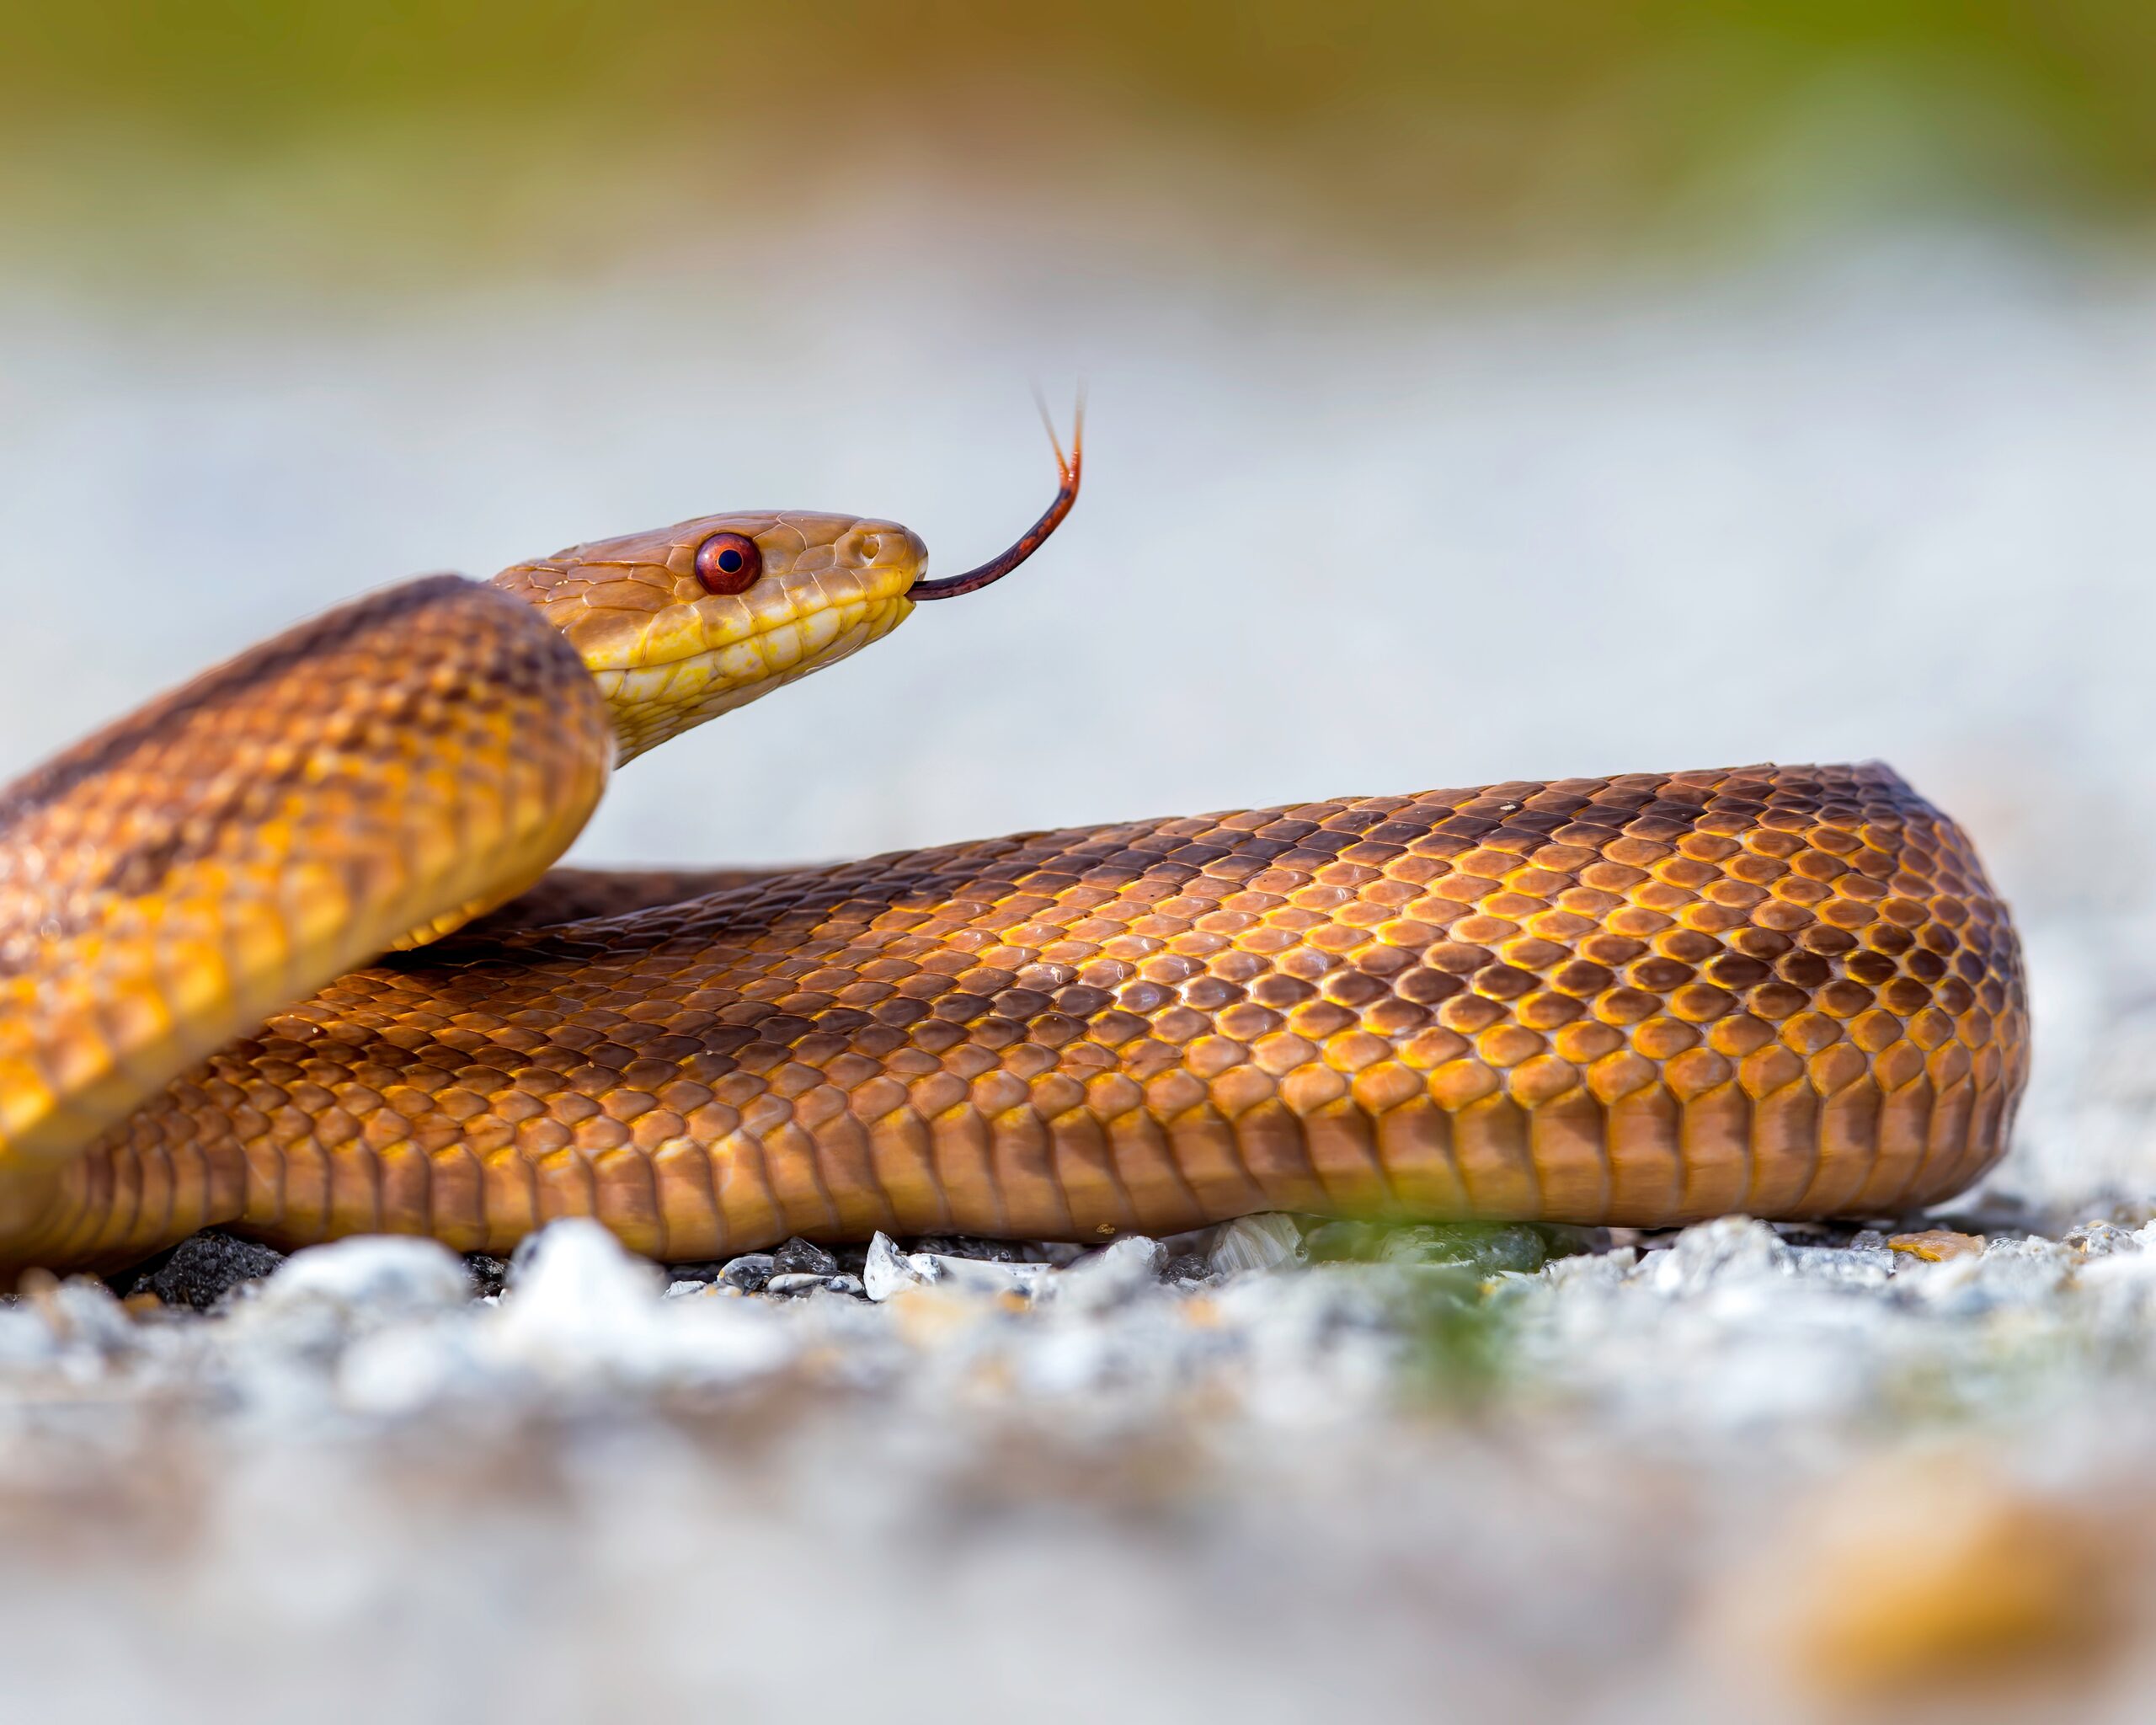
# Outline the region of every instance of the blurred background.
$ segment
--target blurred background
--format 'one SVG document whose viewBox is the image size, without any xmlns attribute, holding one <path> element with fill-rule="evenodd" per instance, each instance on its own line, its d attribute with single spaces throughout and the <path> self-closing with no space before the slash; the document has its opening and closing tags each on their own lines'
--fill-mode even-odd
<svg viewBox="0 0 2156 1725">
<path fill-rule="evenodd" d="M 1000 548 L 1046 501 L 1054 469 L 1027 393 L 1093 398 L 1086 499 L 1048 555 L 988 596 L 926 613 L 863 660 L 676 744 L 624 775 L 578 854 L 586 862 L 819 859 L 1009 829 L 1439 784 L 1759 760 L 1884 757 L 1974 829 L 2030 933 L 2041 1044 L 2020 1179 L 2084 1189 L 2155 1178 L 2156 788 L 2143 772 L 2156 504 L 2156 13 L 2109 0 L 1598 4 L 1588 0 L 1215 0 L 1016 8 L 973 0 L 778 6 L 585 0 L 93 0 L 0 11 L 0 491 L 11 653 L 0 691 L 0 769 L 15 771 L 165 683 L 350 592 L 435 567 L 482 573 L 557 545 L 723 508 L 787 505 L 894 515 L 924 533 L 946 571 Z"/>
</svg>

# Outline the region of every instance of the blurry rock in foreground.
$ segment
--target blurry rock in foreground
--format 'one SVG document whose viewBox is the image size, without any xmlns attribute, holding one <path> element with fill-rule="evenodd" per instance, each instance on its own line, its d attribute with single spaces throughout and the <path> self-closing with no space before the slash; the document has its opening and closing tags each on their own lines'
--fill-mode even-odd
<svg viewBox="0 0 2156 1725">
<path fill-rule="evenodd" d="M 1796 1689 L 1844 1706 L 1862 1698 L 1888 1704 L 1998 1700 L 2002 1685 L 2032 1685 L 2020 1698 L 2027 1707 L 2088 1690 L 2100 1676 L 2122 1633 L 2121 1589 L 2131 1570 L 2137 1529 L 2057 1492 L 2039 1491 L 2010 1476 L 1992 1455 L 1967 1449 L 1880 1457 L 1797 1499 L 1779 1533 L 1718 1600 L 1716 1626 L 1761 1652 L 1772 1674 Z M 2145 1521 L 2145 1502 L 2131 1522 Z"/>
<path fill-rule="evenodd" d="M 0 1649 L 21 1712 L 251 1720 L 572 1720 L 797 1707 L 806 1672 L 822 1708 L 948 1725 L 958 1673 L 968 1714 L 1049 1719 L 1569 1718 L 1604 1725 L 1893 1716 L 2029 1717 L 2031 1695 L 2089 1725 L 2138 1720 L 2156 1671 L 2156 1225 L 1999 1235 L 1936 1260 L 1890 1247 L 1882 1231 L 1728 1220 L 1613 1245 L 1534 1229 L 1354 1229 L 1270 1215 L 1166 1242 L 1129 1236 L 1091 1251 L 879 1239 L 858 1258 L 803 1245 L 732 1279 L 733 1261 L 663 1274 L 588 1220 L 556 1223 L 521 1248 L 502 1291 L 480 1294 L 467 1263 L 428 1242 L 361 1238 L 300 1252 L 199 1316 L 122 1302 L 98 1279 L 39 1279 L 0 1315 Z"/>
</svg>

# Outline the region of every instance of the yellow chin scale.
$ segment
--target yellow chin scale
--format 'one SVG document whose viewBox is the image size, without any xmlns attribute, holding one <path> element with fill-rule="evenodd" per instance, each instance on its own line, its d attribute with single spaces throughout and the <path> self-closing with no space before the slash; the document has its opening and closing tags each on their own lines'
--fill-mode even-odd
<svg viewBox="0 0 2156 1725">
<path fill-rule="evenodd" d="M 622 761 L 629 760 L 682 732 L 858 651 L 889 634 L 914 608 L 900 595 L 832 603 L 743 638 L 658 663 L 593 670 L 613 719 Z"/>
</svg>

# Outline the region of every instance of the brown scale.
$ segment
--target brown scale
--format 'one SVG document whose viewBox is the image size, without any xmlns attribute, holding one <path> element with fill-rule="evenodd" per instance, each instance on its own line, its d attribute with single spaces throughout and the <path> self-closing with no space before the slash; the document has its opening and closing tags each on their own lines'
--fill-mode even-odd
<svg viewBox="0 0 2156 1725">
<path fill-rule="evenodd" d="M 373 595 L 296 628 L 139 709 L 0 791 L 0 1261 L 14 1260 L 32 1219 L 82 1146 L 204 1055 L 314 985 L 403 937 L 452 926 L 536 879 L 581 827 L 605 785 L 611 746 L 608 709 L 570 645 L 530 607 L 485 585 L 438 576 Z M 197 1208 L 227 1208 L 191 1149 L 157 1178 L 188 1188 Z"/>
<path fill-rule="evenodd" d="M 1496 786 L 1038 834 L 748 878 L 723 892 L 617 916 L 452 942 L 351 974 L 199 1065 L 78 1158 L 36 1244 L 46 1262 L 121 1261 L 218 1220 L 286 1247 L 382 1228 L 499 1252 L 552 1216 L 595 1214 L 635 1248 L 675 1259 L 884 1230 L 1075 1238 L 1179 1229 L 1257 1210 L 1662 1226 L 1732 1211 L 1780 1218 L 1893 1213 L 1961 1190 L 2001 1155 L 2029 1047 L 2021 963 L 2012 927 L 1963 833 L 1881 766 L 1742 769 Z M 607 889 L 589 879 L 561 889 L 565 904 Z"/>
<path fill-rule="evenodd" d="M 784 872 L 775 868 L 705 868 L 590 869 L 565 868 L 552 869 L 527 891 L 467 927 L 467 935 L 495 937 L 559 923 L 615 916 L 710 895 Z"/>
</svg>

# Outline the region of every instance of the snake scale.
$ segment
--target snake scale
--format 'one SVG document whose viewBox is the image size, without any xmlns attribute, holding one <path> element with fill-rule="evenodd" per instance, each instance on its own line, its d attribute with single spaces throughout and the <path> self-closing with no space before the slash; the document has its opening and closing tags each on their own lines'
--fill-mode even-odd
<svg viewBox="0 0 2156 1725">
<path fill-rule="evenodd" d="M 1960 1191 L 2000 1156 L 2028 1060 L 2025 996 L 2014 928 L 1965 835 L 1883 766 L 1763 766 L 1504 784 L 1034 833 L 808 869 L 550 873 L 621 760 L 879 639 L 923 601 L 969 592 L 1009 572 L 1054 530 L 1079 484 L 1075 448 L 1054 507 L 1009 553 L 967 575 L 931 580 L 921 542 L 895 523 L 798 513 L 716 515 L 520 564 L 484 585 L 437 576 L 371 595 L 285 633 L 117 723 L 0 792 L 0 1263 L 62 1267 L 124 1265 L 213 1223 L 287 1247 L 369 1230 L 426 1233 L 462 1250 L 499 1252 L 553 1216 L 594 1215 L 636 1250 L 675 1261 L 878 1230 L 1074 1239 L 1180 1230 L 1258 1210 L 1662 1226 L 1734 1211 L 1777 1218 L 1898 1213 Z"/>
</svg>

